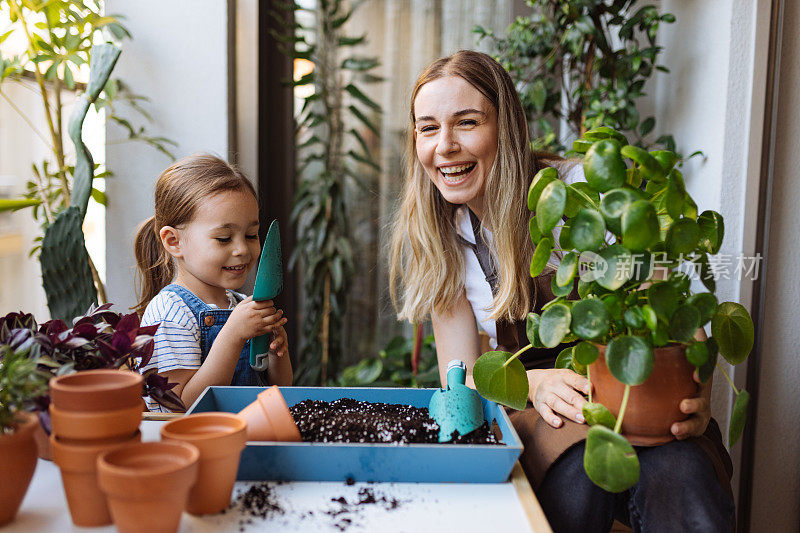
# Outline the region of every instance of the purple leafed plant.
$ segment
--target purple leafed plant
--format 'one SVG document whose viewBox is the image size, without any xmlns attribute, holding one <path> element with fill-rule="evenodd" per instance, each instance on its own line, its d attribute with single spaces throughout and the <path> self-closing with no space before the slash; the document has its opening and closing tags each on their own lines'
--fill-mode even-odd
<svg viewBox="0 0 800 533">
<path fill-rule="evenodd" d="M 36 359 L 40 368 L 47 371 L 53 376 L 68 374 L 77 371 L 108 368 L 124 368 L 139 372 L 150 362 L 154 348 L 154 335 L 159 325 L 141 326 L 137 313 L 121 314 L 110 310 L 112 303 L 99 306 L 92 305 L 85 315 L 74 318 L 74 324 L 71 329 L 61 320 L 51 320 L 39 326 L 31 314 L 12 313 L 0 318 L 0 345 L 8 345 L 17 351 L 23 350 Z M 157 373 L 155 367 L 143 372 L 144 382 L 143 395 L 148 396 L 161 405 L 173 411 L 184 411 L 185 407 L 177 394 L 171 390 L 177 385 Z M 49 430 L 49 418 L 47 414 L 49 396 L 45 395 L 35 401 L 45 428 Z"/>
</svg>

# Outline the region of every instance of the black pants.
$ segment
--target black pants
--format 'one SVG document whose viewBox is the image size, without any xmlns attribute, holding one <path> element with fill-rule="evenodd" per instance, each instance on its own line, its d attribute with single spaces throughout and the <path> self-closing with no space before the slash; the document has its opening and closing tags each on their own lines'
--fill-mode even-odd
<svg viewBox="0 0 800 533">
<path fill-rule="evenodd" d="M 583 468 L 584 442 L 573 446 L 550 467 L 536 495 L 555 533 L 604 533 L 609 531 L 615 519 L 631 527 L 634 532 L 734 532 L 734 504 L 732 498 L 719 484 L 713 466 L 705 453 L 695 443 L 684 441 L 673 441 L 661 446 L 636 448 L 640 464 L 640 478 L 638 484 L 626 491 L 616 494 L 601 489 L 590 481 Z"/>
</svg>

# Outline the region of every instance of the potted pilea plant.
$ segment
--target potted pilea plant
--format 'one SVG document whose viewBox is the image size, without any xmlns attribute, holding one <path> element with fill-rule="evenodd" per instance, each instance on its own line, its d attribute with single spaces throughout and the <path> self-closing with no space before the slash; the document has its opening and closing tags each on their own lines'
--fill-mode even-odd
<svg viewBox="0 0 800 533">
<path fill-rule="evenodd" d="M 698 214 L 697 205 L 686 190 L 675 152 L 661 150 L 650 152 L 629 144 L 623 135 L 608 127 L 597 127 L 572 144 L 575 151 L 584 155 L 583 164 L 586 182 L 564 185 L 553 168 L 543 169 L 534 177 L 526 203 L 533 213 L 528 228 L 535 247 L 530 270 L 532 278 L 543 272 L 554 249 L 563 256 L 550 285 L 556 298 L 543 306 L 542 314 L 529 313 L 526 326 L 529 345 L 514 353 L 491 351 L 478 358 L 473 370 L 476 388 L 486 398 L 517 409 L 525 408 L 529 387 L 525 370 L 518 358 L 526 349 L 570 344 L 557 356 L 556 367 L 571 369 L 588 377 L 595 391 L 582 411 L 589 426 L 584 463 L 588 478 L 607 491 L 620 492 L 638 483 L 640 463 L 631 444 L 656 444 L 673 439 L 668 430 L 673 421 L 687 417 L 678 410 L 680 400 L 698 393 L 692 375 L 696 371 L 704 383 L 713 375 L 719 353 L 732 365 L 744 362 L 754 343 L 754 327 L 748 311 L 736 302 L 717 302 L 715 277 L 708 256 L 719 252 L 725 228 L 721 214 L 709 210 Z M 747 391 L 737 389 L 725 373 L 737 396 L 731 419 L 729 439 L 731 446 L 741 436 L 749 397 Z M 650 402 L 660 391 L 670 393 L 663 408 L 647 403 L 642 414 L 631 415 L 633 404 Z M 692 292 L 688 273 L 693 268 L 708 292 Z M 710 323 L 712 336 L 704 340 L 695 339 L 697 330 Z M 557 247 L 552 232 L 557 225 L 561 229 Z M 567 299 L 577 285 L 578 300 Z"/>
<path fill-rule="evenodd" d="M 37 454 L 34 438 L 34 430 L 38 424 L 35 416 L 32 412 L 34 400 L 46 392 L 48 374 L 37 368 L 36 356 L 30 357 L 31 341 L 21 332 L 25 331 L 17 329 L 0 347 L 0 470 L 3 480 L 0 484 L 0 526 L 13 520 L 26 493 L 36 466 Z"/>
<path fill-rule="evenodd" d="M 26 342 L 28 357 L 35 359 L 38 368 L 52 377 L 79 371 L 106 368 L 124 368 L 139 372 L 146 366 L 152 356 L 154 345 L 153 337 L 158 325 L 141 327 L 139 316 L 135 313 L 124 315 L 110 310 L 111 303 L 98 306 L 92 305 L 85 315 L 74 318 L 74 324 L 70 329 L 62 320 L 52 320 L 38 326 L 32 314 L 11 313 L 0 319 L 0 350 L 14 342 Z M 169 409 L 184 411 L 185 407 L 179 397 L 170 389 L 175 387 L 153 369 L 143 372 L 144 382 L 143 394 Z M 50 423 L 48 414 L 49 398 L 46 388 L 36 399 L 36 405 L 43 428 L 49 433 Z"/>
</svg>

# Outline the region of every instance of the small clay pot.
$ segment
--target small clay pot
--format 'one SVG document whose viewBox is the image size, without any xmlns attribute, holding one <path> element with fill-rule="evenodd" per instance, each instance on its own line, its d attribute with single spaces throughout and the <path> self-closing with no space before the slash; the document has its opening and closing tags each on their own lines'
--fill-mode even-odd
<svg viewBox="0 0 800 533">
<path fill-rule="evenodd" d="M 64 488 L 72 520 L 76 526 L 93 527 L 111 524 L 111 518 L 106 499 L 97 483 L 97 456 L 132 442 L 140 442 L 142 433 L 138 432 L 132 437 L 109 439 L 94 441 L 63 441 L 52 434 L 50 438 L 50 444 L 53 451 L 54 461 L 60 468 Z"/>
<path fill-rule="evenodd" d="M 247 437 L 249 441 L 301 441 L 300 433 L 293 419 L 285 401 L 277 386 L 273 386 L 258 394 L 257 399 L 239 412 L 238 416 L 247 422 Z"/>
<path fill-rule="evenodd" d="M 187 442 L 197 447 L 200 453 L 197 482 L 191 490 L 187 507 L 188 512 L 197 515 L 210 514 L 220 512 L 229 506 L 241 454 L 246 444 L 246 422 L 232 413 L 209 412 L 189 415 L 166 423 L 160 430 L 162 440 Z"/>
<path fill-rule="evenodd" d="M 697 383 L 693 380 L 694 366 L 689 363 L 685 355 L 685 347 L 680 345 L 672 345 L 654 349 L 654 366 L 652 374 L 644 383 L 631 387 L 629 398 L 622 422 L 621 432 L 633 445 L 648 446 L 666 443 L 674 439 L 670 429 L 674 422 L 685 420 L 688 416 L 680 411 L 679 405 L 682 399 L 696 397 L 699 389 Z M 606 346 L 598 345 L 600 356 L 590 367 L 590 374 L 594 389 L 594 401 L 602 404 L 618 417 L 624 392 L 625 385 L 616 380 L 610 372 L 605 362 Z"/>
<path fill-rule="evenodd" d="M 123 438 L 131 438 L 138 429 L 142 416 L 142 411 L 139 405 L 118 410 L 86 412 L 63 411 L 51 404 L 49 410 L 51 419 L 52 433 L 60 438 L 84 440 Z"/>
<path fill-rule="evenodd" d="M 39 423 L 37 417 L 30 413 L 18 413 L 19 422 L 16 426 L 14 432 L 9 434 L 0 433 L 0 490 L 0 526 L 12 521 L 16 515 L 27 491 L 37 463 L 37 449 L 34 437 L 34 432 Z"/>
<path fill-rule="evenodd" d="M 139 373 L 125 370 L 105 369 L 83 371 L 53 378 L 49 381 L 51 402 L 61 411 L 93 412 L 99 411 L 119 410 L 141 405 L 143 386 L 143 378 Z"/>
<path fill-rule="evenodd" d="M 186 506 L 190 490 L 197 478 L 198 462 L 200 454 L 196 447 L 188 443 L 172 441 L 168 442 L 149 442 L 130 444 L 98 456 L 97 461 L 99 486 L 106 495 L 114 524 L 120 533 L 173 533 L 178 530 L 182 513 Z"/>
</svg>

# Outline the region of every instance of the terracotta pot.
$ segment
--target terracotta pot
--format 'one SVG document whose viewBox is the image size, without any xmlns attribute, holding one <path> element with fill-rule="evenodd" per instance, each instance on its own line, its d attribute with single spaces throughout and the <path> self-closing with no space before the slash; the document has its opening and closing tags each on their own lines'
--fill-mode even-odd
<svg viewBox="0 0 800 533">
<path fill-rule="evenodd" d="M 60 468 L 64 489 L 73 523 L 77 526 L 86 527 L 93 527 L 111 524 L 111 518 L 105 496 L 99 488 L 97 480 L 97 459 L 98 455 L 120 447 L 131 442 L 138 442 L 142 439 L 139 431 L 132 437 L 106 439 L 95 441 L 65 441 L 51 435 L 50 442 L 55 462 Z"/>
<path fill-rule="evenodd" d="M 178 530 L 182 513 L 186 506 L 190 490 L 197 478 L 198 461 L 200 454 L 197 448 L 187 443 L 173 442 L 148 442 L 127 445 L 101 455 L 97 458 L 99 486 L 106 495 L 114 524 L 120 533 L 172 533 Z"/>
<path fill-rule="evenodd" d="M 38 457 L 45 460 L 51 461 L 53 460 L 52 451 L 50 444 L 49 436 L 45 431 L 40 421 L 39 425 L 34 431 L 34 438 L 37 448 Z"/>
<path fill-rule="evenodd" d="M 120 410 L 87 412 L 63 411 L 51 404 L 49 409 L 53 434 L 60 438 L 87 440 L 115 438 L 130 438 L 137 430 L 142 417 L 141 407 L 137 405 Z"/>
<path fill-rule="evenodd" d="M 670 431 L 671 425 L 677 421 L 685 420 L 687 416 L 679 410 L 680 400 L 697 396 L 699 388 L 693 379 L 694 367 L 686 359 L 684 346 L 673 345 L 654 349 L 654 366 L 652 374 L 643 384 L 631 387 L 628 403 L 624 415 L 621 431 L 633 445 L 654 445 L 666 443 L 674 439 Z M 594 389 L 594 401 L 603 404 L 616 416 L 619 412 L 625 387 L 612 376 L 605 363 L 605 346 L 597 345 L 601 355 L 590 367 L 590 374 Z"/>
<path fill-rule="evenodd" d="M 27 491 L 37 463 L 37 449 L 34 437 L 34 432 L 39 423 L 37 417 L 31 413 L 18 413 L 20 421 L 16 426 L 14 432 L 9 434 L 0 433 L 0 496 L 0 526 L 12 521 L 16 515 Z"/>
<path fill-rule="evenodd" d="M 241 453 L 247 443 L 246 422 L 233 414 L 210 412 L 189 415 L 165 424 L 160 431 L 162 440 L 187 442 L 197 447 L 200 453 L 197 482 L 191 491 L 187 508 L 188 512 L 198 515 L 217 513 L 228 507 L 236 477 Z"/>
<path fill-rule="evenodd" d="M 258 394 L 257 400 L 253 402 L 239 412 L 238 416 L 247 422 L 247 438 L 251 441 L 301 441 L 300 433 L 293 419 L 286 403 L 277 386 L 273 386 Z"/>
<path fill-rule="evenodd" d="M 86 412 L 118 410 L 141 405 L 143 386 L 143 378 L 139 373 L 125 370 L 105 369 L 83 371 L 53 378 L 49 381 L 51 402 L 61 411 L 71 411 Z"/>
</svg>

